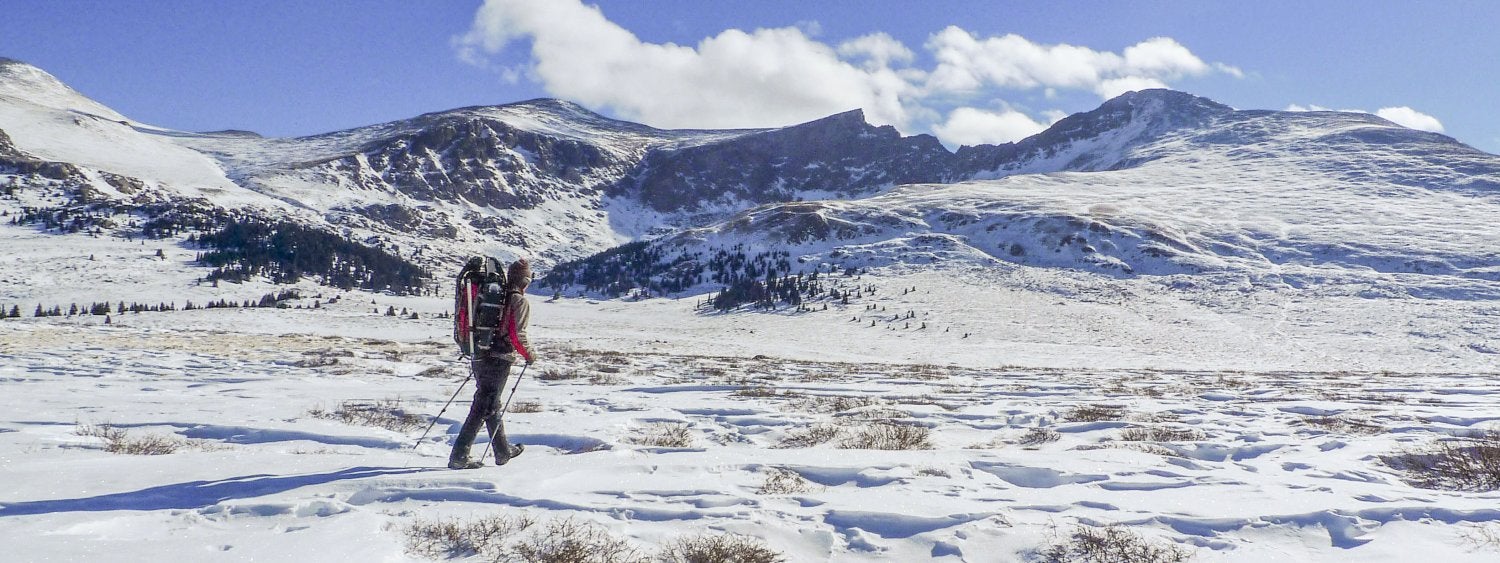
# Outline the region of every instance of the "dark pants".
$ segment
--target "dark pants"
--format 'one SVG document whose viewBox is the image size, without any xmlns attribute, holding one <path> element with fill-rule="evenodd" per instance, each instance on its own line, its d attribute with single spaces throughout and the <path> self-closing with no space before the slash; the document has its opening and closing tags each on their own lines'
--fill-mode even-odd
<svg viewBox="0 0 1500 563">
<path fill-rule="evenodd" d="M 497 457 L 509 458 L 510 444 L 505 433 L 500 415 L 501 407 L 501 397 L 512 363 L 504 360 L 476 359 L 471 363 L 474 373 L 477 387 L 469 413 L 456 439 L 450 456 L 450 460 L 467 460 L 482 421 L 492 438 L 492 447 L 496 452 Z"/>
</svg>

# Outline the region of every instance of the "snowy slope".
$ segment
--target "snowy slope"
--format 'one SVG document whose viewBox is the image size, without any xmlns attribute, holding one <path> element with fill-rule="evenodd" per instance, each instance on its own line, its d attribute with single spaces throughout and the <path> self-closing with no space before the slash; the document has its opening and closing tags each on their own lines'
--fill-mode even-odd
<svg viewBox="0 0 1500 563">
<path fill-rule="evenodd" d="M 227 206 L 256 205 L 277 207 L 274 201 L 256 195 L 232 182 L 214 159 L 176 144 L 173 139 L 180 133 L 133 122 L 114 111 L 79 94 L 38 68 L 8 59 L 0 59 L 0 127 L 9 137 L 16 148 L 42 160 L 65 162 L 96 170 L 139 179 L 185 197 L 206 197 Z"/>
<path fill-rule="evenodd" d="M 466 471 L 440 469 L 466 404 L 449 408 L 425 441 L 417 437 L 464 378 L 441 320 L 405 320 L 370 312 L 369 296 L 352 295 L 318 310 L 218 310 L 120 315 L 108 326 L 95 317 L 0 321 L 0 376 L 10 391 L 0 401 L 0 453 L 9 477 L 0 489 L 0 533 L 21 560 L 109 560 L 296 561 L 318 558 L 427 562 L 407 541 L 411 526 L 439 522 L 463 524 L 498 515 L 533 517 L 544 527 L 500 538 L 501 543 L 531 541 L 551 522 L 591 525 L 647 554 L 674 539 L 727 532 L 752 536 L 793 561 L 1023 561 L 1076 531 L 1114 525 L 1158 545 L 1176 546 L 1198 561 L 1406 561 L 1417 555 L 1445 561 L 1493 561 L 1500 522 L 1495 493 L 1421 489 L 1382 458 L 1428 447 L 1457 433 L 1495 428 L 1495 373 L 1438 373 L 1005 367 L 1002 355 L 976 367 L 859 361 L 827 344 L 846 310 L 820 318 L 748 315 L 696 320 L 680 302 L 608 303 L 534 301 L 535 336 L 543 358 L 521 381 L 516 401 L 530 406 L 505 416 L 511 437 L 528 450 L 505 467 Z M 402 431 L 329 419 L 316 414 L 383 402 L 423 419 Z M 884 423 L 924 429 L 927 445 L 911 450 L 848 448 L 851 439 Z M 178 446 L 170 455 L 111 454 L 91 425 L 124 431 L 126 441 L 156 438 Z M 932 341 L 913 334 L 883 340 L 872 332 L 849 340 L 881 340 L 885 355 L 921 353 Z M 375 298 L 429 314 L 446 306 L 443 299 Z M 686 441 L 672 448 L 641 443 L 647 438 L 679 427 Z M 954 291 L 939 278 L 891 278 L 890 283 Z M 1087 346 L 1057 341 L 1054 354 L 1085 354 Z M 898 307 L 896 287 L 885 287 L 889 307 Z M 1136 327 L 1168 327 L 1160 321 L 1138 320 Z"/>
</svg>

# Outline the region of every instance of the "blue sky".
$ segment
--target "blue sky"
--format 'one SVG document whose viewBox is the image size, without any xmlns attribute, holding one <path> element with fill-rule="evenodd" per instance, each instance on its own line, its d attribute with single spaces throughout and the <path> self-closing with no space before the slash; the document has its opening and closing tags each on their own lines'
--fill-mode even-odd
<svg viewBox="0 0 1500 563">
<path fill-rule="evenodd" d="M 320 133 L 470 105 L 498 104 L 545 96 L 574 100 L 609 115 L 663 127 L 745 127 L 786 125 L 861 106 L 872 122 L 893 124 L 907 133 L 934 133 L 951 145 L 1019 139 L 1065 114 L 1094 108 L 1107 97 L 1134 87 L 1165 85 L 1245 109 L 1329 108 L 1377 112 L 1411 126 L 1436 129 L 1486 151 L 1500 154 L 1500 66 L 1499 1 L 1392 2 L 1362 1 L 1276 2 L 1048 2 L 663 1 L 493 0 L 489 2 L 332 1 L 280 2 L 1 0 L 0 55 L 36 64 L 82 92 L 137 120 L 182 130 L 248 129 L 276 137 Z"/>
</svg>

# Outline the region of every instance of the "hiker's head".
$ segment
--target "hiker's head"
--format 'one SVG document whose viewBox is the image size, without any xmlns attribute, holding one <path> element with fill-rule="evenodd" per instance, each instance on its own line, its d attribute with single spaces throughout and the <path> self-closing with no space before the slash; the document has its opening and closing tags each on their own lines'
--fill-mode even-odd
<svg viewBox="0 0 1500 563">
<path fill-rule="evenodd" d="M 523 258 L 518 258 L 515 262 L 511 263 L 507 272 L 507 277 L 510 287 L 514 289 L 523 290 L 528 286 L 531 280 L 531 271 L 528 262 Z"/>
</svg>

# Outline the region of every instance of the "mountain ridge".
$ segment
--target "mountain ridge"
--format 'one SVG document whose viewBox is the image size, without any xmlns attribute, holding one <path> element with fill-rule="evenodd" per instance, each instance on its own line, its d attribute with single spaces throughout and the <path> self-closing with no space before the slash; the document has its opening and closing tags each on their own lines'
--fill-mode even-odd
<svg viewBox="0 0 1500 563">
<path fill-rule="evenodd" d="M 408 258 L 435 267 L 472 253 L 532 256 L 541 267 L 580 258 L 625 242 L 713 230 L 716 225 L 754 225 L 745 213 L 764 214 L 781 206 L 801 224 L 830 220 L 826 212 L 807 214 L 808 206 L 847 211 L 905 185 L 932 186 L 1040 175 L 1113 173 L 1160 166 L 1278 167 L 1303 173 L 1313 182 L 1464 190 L 1483 195 L 1498 187 L 1493 157 L 1445 136 L 1407 130 L 1374 116 L 1333 112 L 1297 113 L 1234 109 L 1205 98 L 1170 90 L 1131 92 L 1059 121 L 1041 133 L 1013 143 L 946 148 L 931 135 L 903 135 L 891 126 L 871 126 L 858 108 L 787 128 L 727 130 L 664 130 L 603 116 L 571 102 L 544 97 L 501 105 L 457 108 L 346 130 L 293 138 L 266 138 L 240 132 L 186 133 L 75 113 L 92 100 L 49 97 L 43 105 L 12 96 L 0 98 L 0 131 L 7 131 L 12 151 L 37 161 L 67 164 L 77 172 L 71 186 L 89 185 L 97 197 L 162 204 L 190 201 L 232 209 L 244 209 L 322 228 L 363 244 L 396 249 Z M 42 94 L 73 91 L 38 68 L 12 61 L 7 72 L 27 74 Z M 1133 272 L 1161 269 L 1142 266 L 1140 256 L 1112 257 Z M 129 179 L 131 194 L 120 193 L 105 176 Z M 1059 211 L 1053 219 L 1068 224 L 1077 213 Z M 1078 261 L 1041 261 L 1056 267 L 1080 266 Z M 1004 261 L 1009 249 L 981 253 Z M 802 235 L 836 232 L 814 225 Z M 24 179 L 34 165 L 11 182 L 46 184 Z"/>
</svg>

